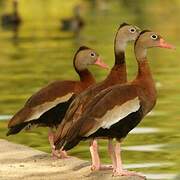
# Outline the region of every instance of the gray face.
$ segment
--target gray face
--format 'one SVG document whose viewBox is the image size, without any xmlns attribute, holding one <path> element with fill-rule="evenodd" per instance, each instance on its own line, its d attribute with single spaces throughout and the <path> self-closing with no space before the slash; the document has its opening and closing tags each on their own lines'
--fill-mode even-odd
<svg viewBox="0 0 180 180">
<path fill-rule="evenodd" d="M 122 26 L 124 27 L 120 28 L 119 33 L 121 34 L 121 38 L 125 39 L 123 40 L 127 42 L 129 41 L 133 41 L 137 39 L 136 38 L 139 36 L 140 30 L 141 29 L 136 26 L 130 25 L 125 25 L 127 26 Z"/>
<path fill-rule="evenodd" d="M 142 34 L 138 40 L 138 43 L 142 44 L 144 48 L 158 47 L 159 45 L 161 36 L 154 32 L 144 32 L 146 33 Z"/>
<path fill-rule="evenodd" d="M 87 49 L 79 51 L 77 55 L 76 54 L 75 65 L 78 70 L 82 70 L 86 69 L 88 65 L 93 65 L 97 60 L 99 56 L 99 54 L 95 51 L 91 49 Z"/>
<path fill-rule="evenodd" d="M 118 30 L 115 41 L 115 47 L 116 51 L 125 51 L 125 50 L 127 43 L 132 41 L 137 40 L 135 39 L 139 36 L 140 32 L 140 29 L 138 27 L 131 25 L 126 25 L 122 27 Z"/>
</svg>

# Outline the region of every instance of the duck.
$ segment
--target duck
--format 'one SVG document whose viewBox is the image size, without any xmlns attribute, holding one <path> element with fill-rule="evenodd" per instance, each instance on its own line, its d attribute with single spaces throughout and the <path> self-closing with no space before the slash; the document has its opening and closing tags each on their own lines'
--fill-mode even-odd
<svg viewBox="0 0 180 180">
<path fill-rule="evenodd" d="M 156 103 L 157 97 L 156 89 L 155 85 L 147 57 L 147 49 L 154 47 L 167 48 L 171 49 L 175 48 L 170 44 L 166 43 L 162 36 L 157 33 L 150 30 L 143 30 L 135 41 L 134 50 L 138 66 L 138 70 L 136 78 L 132 81 L 124 84 L 117 84 L 103 90 L 91 99 L 86 105 L 86 109 L 79 118 L 73 117 L 68 118 L 69 109 L 67 112 L 65 118 L 61 124 L 58 128 L 58 131 L 61 132 L 59 138 L 54 140 L 56 149 L 60 149 L 68 151 L 77 145 L 80 141 L 88 139 L 98 138 L 102 138 L 109 139 L 111 143 L 112 139 L 116 139 L 116 144 L 112 146 L 108 143 L 108 148 L 110 156 L 112 161 L 113 167 L 113 176 L 126 176 L 137 175 L 143 178 L 145 177 L 142 174 L 130 171 L 124 170 L 122 166 L 121 151 L 121 144 L 131 130 L 135 128 L 142 120 L 154 107 Z M 76 97 L 72 105 L 71 109 L 76 108 L 79 113 L 81 113 L 82 107 L 81 103 L 78 103 L 78 97 Z"/>
<path fill-rule="evenodd" d="M 50 128 L 48 136 L 49 142 L 51 146 L 53 158 L 58 156 L 57 151 L 53 151 L 53 128 L 56 128 L 63 118 L 68 107 L 73 98 L 74 94 L 78 94 L 90 86 L 96 83 L 95 79 L 91 72 L 87 69 L 89 65 L 97 65 L 102 68 L 109 68 L 101 59 L 98 53 L 94 50 L 86 46 L 81 46 L 77 51 L 74 56 L 73 63 L 74 68 L 80 79 L 79 81 L 68 80 L 62 81 L 58 80 L 51 83 L 41 89 L 37 92 L 32 95 L 26 102 L 24 106 L 11 118 L 8 124 L 8 129 L 7 136 L 18 133 L 24 129 L 29 129 L 33 127 L 39 127 L 44 126 Z M 66 156 L 66 153 L 61 152 L 61 157 Z"/>
<path fill-rule="evenodd" d="M 116 84 L 122 84 L 127 82 L 127 74 L 125 56 L 125 50 L 128 43 L 135 40 L 139 34 L 140 32 L 140 28 L 137 28 L 139 27 L 124 22 L 124 23 L 120 24 L 119 28 L 117 30 L 114 41 L 114 49 L 115 61 L 113 66 L 109 74 L 104 81 L 103 81 L 92 86 L 83 92 L 80 95 L 82 99 L 80 101 L 79 106 L 82 106 L 82 110 L 80 114 L 79 111 L 75 109 L 69 113 L 73 116 L 80 116 L 81 113 L 86 109 L 86 105 L 91 99 L 93 97 L 103 90 L 107 88 Z M 106 169 L 111 168 L 101 165 L 100 159 L 98 153 L 98 147 L 97 142 L 94 138 L 90 143 L 90 151 L 92 159 L 92 161 L 91 170 L 95 170 Z M 58 139 L 58 133 L 55 134 L 56 138 Z M 61 133 L 62 132 L 57 130 L 57 132 Z"/>
<path fill-rule="evenodd" d="M 80 14 L 81 7 L 79 6 L 81 5 L 76 5 L 78 6 L 75 6 L 73 10 L 73 15 L 74 13 L 73 17 L 69 18 L 67 18 L 61 19 L 61 30 L 64 31 L 71 31 L 76 33 L 77 32 L 78 32 L 84 27 L 85 23 L 83 19 Z"/>
<path fill-rule="evenodd" d="M 13 27 L 15 28 L 19 26 L 20 25 L 22 21 L 20 16 L 18 12 L 18 5 L 19 1 L 17 0 L 13 0 L 13 12 L 8 14 L 4 14 L 1 19 L 2 27 Z"/>
</svg>

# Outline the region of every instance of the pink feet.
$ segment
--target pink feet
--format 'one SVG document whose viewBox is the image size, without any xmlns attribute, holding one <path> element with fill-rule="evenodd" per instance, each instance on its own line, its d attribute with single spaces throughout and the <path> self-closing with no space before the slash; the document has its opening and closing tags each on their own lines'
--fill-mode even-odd
<svg viewBox="0 0 180 180">
<path fill-rule="evenodd" d="M 101 165 L 101 164 L 98 151 L 98 147 L 97 140 L 93 139 L 90 143 L 90 151 L 92 159 L 92 163 L 91 168 L 92 171 L 105 170 L 111 170 L 113 169 L 113 165 Z"/>
<path fill-rule="evenodd" d="M 59 150 L 61 160 L 62 159 L 69 158 L 69 156 L 68 156 L 66 151 Z"/>
<path fill-rule="evenodd" d="M 57 150 L 56 151 L 54 146 L 51 146 L 51 155 L 53 159 L 56 159 L 60 157 L 59 152 Z"/>
<path fill-rule="evenodd" d="M 114 170 L 113 171 L 113 176 L 137 176 L 143 178 L 141 179 L 146 179 L 146 177 L 140 173 L 135 172 L 133 171 L 123 170 L 125 169 L 121 170 L 116 170 L 118 169 Z"/>
<path fill-rule="evenodd" d="M 97 171 L 100 170 L 100 167 L 93 164 L 92 164 L 90 168 L 92 172 L 93 171 Z"/>
<path fill-rule="evenodd" d="M 57 150 L 56 151 L 54 147 L 52 148 L 51 149 L 51 154 L 54 160 L 55 159 L 60 159 L 58 158 L 62 159 L 69 158 L 69 157 L 65 151 Z"/>
<path fill-rule="evenodd" d="M 91 169 L 92 171 L 105 170 L 112 170 L 113 168 L 113 166 L 111 165 L 101 165 L 99 166 L 91 165 Z"/>
<path fill-rule="evenodd" d="M 97 141 L 93 139 L 90 143 L 90 150 L 92 161 L 91 169 L 92 171 L 96 171 L 100 169 L 100 160 L 98 152 L 98 148 Z"/>
<path fill-rule="evenodd" d="M 113 176 L 137 176 L 143 179 L 143 180 L 147 178 L 143 175 L 139 173 L 131 171 L 125 170 L 124 170 L 122 166 L 121 153 L 121 149 L 120 142 L 117 142 L 114 148 L 111 138 L 110 140 L 109 138 L 109 151 L 113 164 Z"/>
<path fill-rule="evenodd" d="M 55 150 L 54 141 L 54 135 L 52 131 L 49 131 L 48 137 L 51 148 L 51 154 L 53 158 L 53 159 L 57 159 L 60 158 L 61 159 L 68 158 L 68 156 L 66 152 L 61 150 Z"/>
</svg>

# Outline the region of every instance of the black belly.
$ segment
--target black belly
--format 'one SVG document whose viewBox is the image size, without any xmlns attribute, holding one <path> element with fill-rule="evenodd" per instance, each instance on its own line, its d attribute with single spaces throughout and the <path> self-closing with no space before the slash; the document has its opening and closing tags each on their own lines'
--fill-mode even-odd
<svg viewBox="0 0 180 180">
<path fill-rule="evenodd" d="M 43 114 L 37 119 L 34 119 L 30 121 L 21 123 L 14 126 L 9 129 L 7 133 L 7 136 L 12 134 L 16 134 L 20 132 L 23 128 L 29 129 L 33 126 L 40 127 L 38 126 L 52 127 L 56 127 L 60 124 L 64 117 L 68 108 L 75 96 L 72 96 L 68 101 L 57 104 L 56 106 L 47 111 Z"/>
<path fill-rule="evenodd" d="M 73 97 L 68 100 L 68 101 L 60 103 L 54 107 L 47 111 L 43 114 L 37 119 L 36 118 L 36 123 L 34 124 L 39 124 L 39 126 L 41 126 L 56 127 L 60 124 L 64 117 L 68 108 L 69 108 L 69 106 L 74 98 L 75 97 Z"/>
<path fill-rule="evenodd" d="M 106 138 L 113 138 L 120 139 L 126 137 L 129 132 L 137 126 L 143 117 L 143 113 L 141 107 L 138 111 L 130 114 L 126 117 L 110 127 L 109 129 L 105 129 L 101 128 L 87 138 L 99 138 L 97 137 Z"/>
</svg>

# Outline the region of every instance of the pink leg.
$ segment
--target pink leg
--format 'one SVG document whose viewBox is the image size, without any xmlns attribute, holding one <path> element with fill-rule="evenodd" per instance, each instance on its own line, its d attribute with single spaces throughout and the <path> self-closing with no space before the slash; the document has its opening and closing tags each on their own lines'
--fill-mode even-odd
<svg viewBox="0 0 180 180">
<path fill-rule="evenodd" d="M 93 140 L 90 141 L 90 150 L 92 161 L 91 169 L 92 171 L 97 170 L 101 169 L 100 168 L 100 160 L 98 152 L 98 146 L 97 141 L 93 139 Z"/>
<path fill-rule="evenodd" d="M 61 151 L 55 150 L 54 141 L 54 134 L 52 130 L 53 129 L 50 129 L 48 135 L 49 142 L 51 147 L 52 157 L 56 159 L 57 158 L 67 158 L 68 157 L 66 152 L 64 151 L 63 151 L 59 150 Z"/>
<path fill-rule="evenodd" d="M 116 162 L 115 149 L 114 151 L 113 140 L 111 139 L 109 139 L 108 144 L 108 151 L 112 161 L 113 167 L 112 166 L 113 169 L 113 173 L 116 169 L 117 164 L 116 166 L 117 163 Z"/>
<path fill-rule="evenodd" d="M 101 165 L 98 151 L 98 147 L 97 140 L 95 140 L 93 139 L 90 143 L 90 150 L 92 161 L 91 169 L 92 171 L 99 170 L 105 170 L 112 169 L 112 166 L 110 165 Z"/>
<path fill-rule="evenodd" d="M 143 178 L 144 180 L 145 176 L 142 175 L 142 174 L 131 171 L 124 170 L 122 166 L 121 151 L 120 142 L 117 142 L 115 146 L 115 152 L 116 160 L 116 164 L 117 166 L 115 171 L 114 172 L 114 176 L 138 176 Z"/>
<path fill-rule="evenodd" d="M 59 151 L 60 155 L 61 160 L 62 159 L 69 158 L 69 157 L 66 151 L 62 150 Z"/>
</svg>

